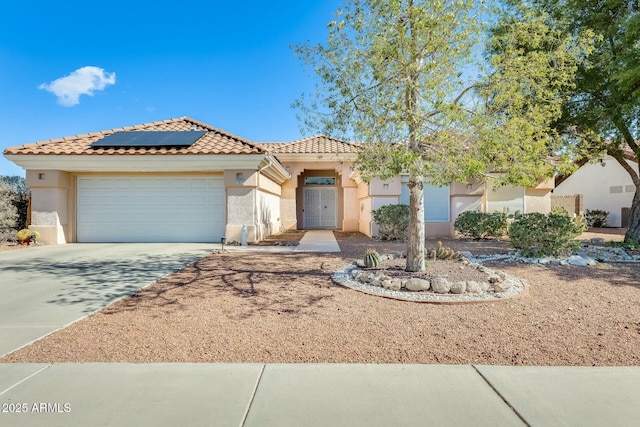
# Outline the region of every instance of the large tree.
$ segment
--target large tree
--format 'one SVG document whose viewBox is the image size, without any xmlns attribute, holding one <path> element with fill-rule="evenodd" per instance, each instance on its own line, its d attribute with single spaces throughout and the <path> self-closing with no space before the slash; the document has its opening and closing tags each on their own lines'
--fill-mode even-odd
<svg viewBox="0 0 640 427">
<path fill-rule="evenodd" d="M 632 203 L 629 227 L 624 241 L 640 242 L 640 177 L 625 159 L 631 158 L 637 163 L 640 159 L 640 0 L 533 0 L 525 4 L 544 10 L 553 18 L 552 25 L 556 29 L 574 37 L 579 37 L 585 34 L 594 34 L 598 37 L 592 53 L 584 58 L 576 76 L 576 85 L 569 93 L 571 100 L 565 105 L 563 117 L 557 124 L 557 129 L 565 134 L 571 147 L 576 151 L 577 155 L 590 160 L 601 158 L 605 154 L 611 155 L 628 172 L 636 188 Z"/>
<path fill-rule="evenodd" d="M 550 162 L 556 141 L 549 125 L 558 118 L 563 100 L 559 95 L 572 80 L 578 46 L 547 27 L 544 18 L 523 13 L 496 21 L 487 57 L 482 55 L 488 33 L 484 23 L 488 15 L 477 0 L 348 0 L 328 26 L 328 38 L 325 44 L 296 46 L 296 52 L 316 73 L 319 81 L 316 92 L 296 103 L 308 127 L 332 135 L 354 137 L 367 143 L 355 166 L 365 180 L 378 176 L 384 179 L 404 172 L 409 174 L 410 208 L 406 270 L 424 271 L 425 232 L 424 227 L 423 183 L 427 180 L 440 185 L 481 177 L 489 171 L 502 172 L 502 180 L 511 184 L 530 185 L 543 176 L 552 174 L 555 166 Z"/>
</svg>

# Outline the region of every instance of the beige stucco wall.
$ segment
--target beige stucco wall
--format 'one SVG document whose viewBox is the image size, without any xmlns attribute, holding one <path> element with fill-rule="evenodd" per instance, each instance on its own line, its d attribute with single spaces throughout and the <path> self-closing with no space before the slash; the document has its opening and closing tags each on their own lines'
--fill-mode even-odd
<svg viewBox="0 0 640 427">
<path fill-rule="evenodd" d="M 550 213 L 551 209 L 551 193 L 549 189 L 537 189 L 527 188 L 525 191 L 525 203 L 526 213 L 538 212 L 541 213 L 546 214 Z"/>
<path fill-rule="evenodd" d="M 281 202 L 282 190 L 280 186 L 268 177 L 255 170 L 234 170 L 224 170 L 224 179 L 227 192 L 227 222 L 225 236 L 228 242 L 242 242 L 242 227 L 247 226 L 247 242 L 256 242 L 280 230 L 281 226 Z"/>
<path fill-rule="evenodd" d="M 51 170 L 28 170 L 26 174 L 26 183 L 32 190 L 31 221 L 28 228 L 40 232 L 40 242 L 44 244 L 62 244 L 73 241 L 73 227 L 75 220 L 75 182 L 73 176 L 67 172 Z"/>
</svg>

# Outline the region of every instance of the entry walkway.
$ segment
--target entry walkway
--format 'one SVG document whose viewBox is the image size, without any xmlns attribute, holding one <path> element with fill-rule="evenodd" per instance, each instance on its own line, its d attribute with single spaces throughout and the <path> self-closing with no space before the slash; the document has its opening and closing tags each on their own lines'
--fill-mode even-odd
<svg viewBox="0 0 640 427">
<path fill-rule="evenodd" d="M 308 230 L 305 233 L 298 246 L 260 246 L 256 245 L 240 246 L 224 246 L 230 251 L 272 252 L 341 252 L 340 248 L 334 236 L 333 231 L 329 230 Z"/>
<path fill-rule="evenodd" d="M 306 231 L 298 246 L 294 247 L 294 252 L 340 252 L 340 248 L 334 236 L 333 231 L 329 230 L 310 230 Z"/>
<path fill-rule="evenodd" d="M 0 364 L 0 425 L 13 426 L 179 426 L 350 426 L 552 426 L 556 425 L 587 426 L 635 426 L 640 418 L 640 367 L 518 367 L 446 365 L 280 364 L 130 364 L 87 363 L 83 364 Z"/>
</svg>

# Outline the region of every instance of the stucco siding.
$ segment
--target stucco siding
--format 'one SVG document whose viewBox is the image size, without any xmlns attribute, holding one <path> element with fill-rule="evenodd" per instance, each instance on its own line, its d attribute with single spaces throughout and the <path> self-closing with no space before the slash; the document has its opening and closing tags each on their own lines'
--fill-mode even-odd
<svg viewBox="0 0 640 427">
<path fill-rule="evenodd" d="M 552 193 L 559 195 L 566 195 L 583 194 L 584 210 L 603 210 L 609 212 L 608 221 L 608 226 L 621 227 L 621 209 L 627 207 L 631 207 L 635 188 L 630 176 L 620 164 L 611 156 L 606 156 L 603 163 L 586 163 L 557 187 Z M 638 173 L 638 163 L 626 161 L 634 170 Z"/>
<path fill-rule="evenodd" d="M 280 219 L 280 198 L 276 195 L 262 191 L 258 191 L 256 207 L 257 211 L 257 223 L 259 234 L 257 237 L 259 241 L 272 234 L 279 232 L 281 224 Z"/>
</svg>

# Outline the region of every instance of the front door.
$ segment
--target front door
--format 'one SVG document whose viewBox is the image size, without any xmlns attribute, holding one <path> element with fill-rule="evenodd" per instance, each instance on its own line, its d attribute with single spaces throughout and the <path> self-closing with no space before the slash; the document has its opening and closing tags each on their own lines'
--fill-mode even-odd
<svg viewBox="0 0 640 427">
<path fill-rule="evenodd" d="M 304 224 L 304 228 L 337 228 L 337 189 L 334 187 L 329 188 L 325 187 L 304 187 L 304 212 L 303 216 Z"/>
</svg>

